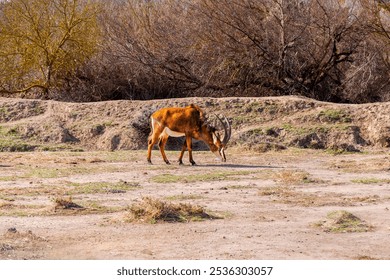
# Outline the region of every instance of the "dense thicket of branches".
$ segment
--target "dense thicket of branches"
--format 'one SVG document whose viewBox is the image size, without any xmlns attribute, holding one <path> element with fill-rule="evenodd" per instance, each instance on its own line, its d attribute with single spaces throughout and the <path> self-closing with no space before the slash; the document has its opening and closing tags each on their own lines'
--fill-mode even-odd
<svg viewBox="0 0 390 280">
<path fill-rule="evenodd" d="M 0 5 L 0 64 L 6 64 L 8 68 L 0 66 L 0 91 L 9 93 L 23 91 L 27 95 L 77 101 L 91 101 L 115 99 L 145 99 L 196 96 L 257 96 L 298 94 L 325 101 L 358 103 L 390 100 L 390 4 L 383 0 L 183 0 L 140 1 L 136 0 L 96 1 L 78 0 L 53 0 L 54 6 L 45 13 L 70 6 L 75 7 L 66 18 L 64 13 L 51 14 L 50 21 L 67 23 L 72 12 L 81 17 L 77 32 L 68 31 L 73 37 L 68 42 L 63 56 L 55 57 L 58 66 L 48 80 L 44 74 L 50 69 L 43 58 L 36 58 L 30 51 L 27 58 L 19 48 L 23 42 L 29 46 L 33 44 L 29 38 L 13 38 L 6 25 L 9 7 L 21 3 L 27 7 L 48 2 L 47 0 L 11 0 Z M 44 61 L 33 71 L 24 64 L 32 61 Z M 44 81 L 43 86 L 27 88 L 40 80 Z M 35 24 L 24 24 L 25 28 L 38 28 Z M 97 28 L 91 17 L 96 17 Z M 86 25 L 91 32 L 85 33 Z M 44 49 L 40 55 L 47 54 Z M 50 30 L 55 30 L 55 23 Z M 75 52 L 70 51 L 71 46 Z"/>
</svg>

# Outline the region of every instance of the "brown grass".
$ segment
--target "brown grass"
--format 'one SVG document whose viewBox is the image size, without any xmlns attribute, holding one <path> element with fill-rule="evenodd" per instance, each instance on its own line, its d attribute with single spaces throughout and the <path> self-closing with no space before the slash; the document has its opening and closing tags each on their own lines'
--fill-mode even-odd
<svg viewBox="0 0 390 280">
<path fill-rule="evenodd" d="M 284 184 L 290 185 L 294 185 L 312 182 L 316 182 L 314 180 L 310 178 L 310 174 L 306 172 L 302 171 L 294 170 L 285 170 L 278 173 L 276 173 L 275 178 L 279 181 Z"/>
<path fill-rule="evenodd" d="M 274 202 L 279 203 L 295 205 L 307 207 L 336 206 L 356 206 L 357 204 L 368 203 L 378 203 L 382 198 L 377 195 L 367 196 L 353 196 L 353 197 L 338 193 L 313 193 L 301 191 L 297 191 L 293 188 L 287 187 L 270 187 L 261 189 L 258 194 L 262 196 L 270 196 Z"/>
<path fill-rule="evenodd" d="M 129 208 L 128 213 L 126 220 L 130 222 L 138 221 L 143 222 L 152 223 L 156 223 L 160 221 L 165 222 L 182 222 L 197 221 L 207 219 L 212 219 L 217 217 L 212 216 L 205 212 L 204 208 L 198 205 L 193 205 L 186 203 L 182 203 L 176 204 L 149 197 L 145 197 L 139 202 L 134 204 Z"/>
<path fill-rule="evenodd" d="M 54 200 L 55 204 L 55 209 L 83 209 L 84 207 L 77 204 L 73 202 L 71 197 L 70 197 L 66 199 L 64 198 L 57 198 Z"/>
</svg>

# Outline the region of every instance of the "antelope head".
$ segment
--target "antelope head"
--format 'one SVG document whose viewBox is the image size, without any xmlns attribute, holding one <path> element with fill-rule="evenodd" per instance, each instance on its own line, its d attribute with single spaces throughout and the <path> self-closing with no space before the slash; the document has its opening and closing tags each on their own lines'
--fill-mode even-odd
<svg viewBox="0 0 390 280">
<path fill-rule="evenodd" d="M 224 115 L 222 119 L 216 115 L 215 115 L 219 121 L 222 125 L 224 133 L 222 140 L 220 135 L 214 127 L 209 125 L 206 122 L 202 127 L 202 133 L 203 139 L 208 145 L 210 149 L 221 161 L 226 162 L 226 157 L 225 153 L 226 147 L 230 139 L 231 135 L 231 126 L 229 122 Z"/>
</svg>

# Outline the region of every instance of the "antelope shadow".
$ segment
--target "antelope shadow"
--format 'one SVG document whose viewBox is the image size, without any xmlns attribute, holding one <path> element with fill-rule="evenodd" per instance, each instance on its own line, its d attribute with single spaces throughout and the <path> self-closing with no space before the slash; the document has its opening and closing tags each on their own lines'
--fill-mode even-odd
<svg viewBox="0 0 390 280">
<path fill-rule="evenodd" d="M 206 167 L 230 168 L 234 168 L 253 169 L 275 169 L 284 168 L 280 166 L 261 165 L 240 164 L 197 164 L 193 166 L 196 167 Z"/>
</svg>

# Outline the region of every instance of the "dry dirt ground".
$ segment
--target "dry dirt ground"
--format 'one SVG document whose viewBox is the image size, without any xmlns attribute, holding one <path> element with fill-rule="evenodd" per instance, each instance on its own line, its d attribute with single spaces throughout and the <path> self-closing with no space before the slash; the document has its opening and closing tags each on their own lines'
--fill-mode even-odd
<svg viewBox="0 0 390 280">
<path fill-rule="evenodd" d="M 197 166 L 190 166 L 187 159 L 183 167 L 173 162 L 179 152 L 173 151 L 167 153 L 173 165 L 165 165 L 157 151 L 153 152 L 153 165 L 146 164 L 146 150 L 124 151 L 60 151 L 6 152 L 0 153 L 0 259 L 390 259 L 390 152 L 384 149 L 359 153 L 349 153 L 337 154 L 322 150 L 290 148 L 284 150 L 261 153 L 233 147 L 227 151 L 228 162 L 224 163 L 216 161 L 211 152 L 201 151 L 193 152 Z M 175 204 L 185 203 L 202 206 L 213 218 L 178 223 L 160 222 L 128 221 L 130 207 L 140 201 L 144 196 Z M 330 220 L 336 211 L 344 211 L 352 217 L 351 221 Z M 82 207 L 65 209 L 58 203 L 61 199 L 70 201 Z"/>
</svg>

